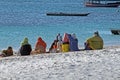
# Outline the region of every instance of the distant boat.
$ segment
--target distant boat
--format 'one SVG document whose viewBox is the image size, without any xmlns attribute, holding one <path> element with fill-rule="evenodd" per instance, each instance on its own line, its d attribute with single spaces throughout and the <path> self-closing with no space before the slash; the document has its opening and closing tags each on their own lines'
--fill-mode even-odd
<svg viewBox="0 0 120 80">
<path fill-rule="evenodd" d="M 111 29 L 112 34 L 116 35 L 120 35 L 120 28 L 119 30 L 117 29 Z"/>
<path fill-rule="evenodd" d="M 110 3 L 105 4 L 99 3 L 86 3 L 86 5 L 85 3 L 86 7 L 118 7 L 119 5 L 118 4 Z"/>
<path fill-rule="evenodd" d="M 110 1 L 120 1 L 120 0 L 90 0 L 87 1 L 85 0 L 85 6 L 88 7 L 118 7 L 120 4 L 120 2 L 111 2 L 110 4 Z M 109 3 L 107 2 L 109 1 Z"/>
<path fill-rule="evenodd" d="M 50 12 L 45 14 L 48 16 L 86 16 L 91 13 L 69 13 L 57 12 Z"/>
<path fill-rule="evenodd" d="M 107 4 L 113 4 L 120 5 L 120 2 L 114 2 L 110 3 Z"/>
</svg>

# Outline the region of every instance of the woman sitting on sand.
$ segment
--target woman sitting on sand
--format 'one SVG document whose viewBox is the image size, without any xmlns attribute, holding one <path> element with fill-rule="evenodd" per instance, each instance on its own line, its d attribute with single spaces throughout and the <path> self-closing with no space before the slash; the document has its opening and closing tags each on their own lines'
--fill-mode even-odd
<svg viewBox="0 0 120 80">
<path fill-rule="evenodd" d="M 14 55 L 13 54 L 13 50 L 11 46 L 10 46 L 6 49 L 8 50 L 3 50 L 1 55 L 0 56 L 2 57 L 6 57 Z"/>
<path fill-rule="evenodd" d="M 58 52 L 57 49 L 57 42 L 59 41 L 55 40 L 54 41 L 51 46 L 49 50 L 50 53 L 54 53 Z"/>
<path fill-rule="evenodd" d="M 97 30 L 95 33 L 94 31 L 94 36 L 87 39 L 85 43 L 85 50 L 91 50 L 102 49 L 103 47 L 103 43 L 104 45 L 103 40 L 100 36 Z"/>
<path fill-rule="evenodd" d="M 24 39 L 21 43 L 20 53 L 22 56 L 26 55 L 30 55 L 30 54 L 32 50 L 31 46 L 28 42 L 28 38 L 27 37 L 25 38 Z"/>
<path fill-rule="evenodd" d="M 62 35 L 61 37 L 60 32 L 57 36 L 57 52 L 62 52 Z"/>
<path fill-rule="evenodd" d="M 47 46 L 45 42 L 45 40 L 44 42 L 40 36 L 37 41 L 35 46 L 35 50 L 30 53 L 32 54 L 36 54 L 45 53 L 46 51 L 46 46 Z"/>
<path fill-rule="evenodd" d="M 79 51 L 78 44 L 78 40 L 75 33 L 71 34 L 68 35 L 69 41 L 70 51 Z"/>
</svg>

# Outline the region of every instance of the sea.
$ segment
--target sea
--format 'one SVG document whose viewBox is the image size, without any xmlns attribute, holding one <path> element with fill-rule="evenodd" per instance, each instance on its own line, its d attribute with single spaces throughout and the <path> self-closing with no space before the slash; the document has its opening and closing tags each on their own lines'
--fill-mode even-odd
<svg viewBox="0 0 120 80">
<path fill-rule="evenodd" d="M 84 47 L 84 43 L 86 39 L 92 36 L 95 31 L 98 31 L 101 37 L 103 38 L 104 42 L 104 46 L 110 46 L 115 45 L 120 46 L 120 35 L 113 35 L 110 30 L 113 29 L 120 29 L 120 7 L 114 8 L 109 8 L 101 7 L 103 8 L 93 7 L 85 7 L 84 2 L 84 0 L 0 0 L 0 50 L 5 49 L 9 46 L 12 46 L 14 50 L 19 50 L 21 42 L 25 37 L 28 37 L 30 43 L 33 49 L 34 49 L 34 47 L 38 37 L 42 37 L 42 38 L 47 44 L 47 50 L 55 39 L 57 34 L 60 33 L 62 36 L 63 38 L 64 33 L 68 33 L 70 34 L 75 33 L 78 39 L 78 43 L 79 47 Z M 49 12 L 57 12 L 76 13 L 91 13 L 87 16 L 48 16 L 45 14 Z"/>
</svg>

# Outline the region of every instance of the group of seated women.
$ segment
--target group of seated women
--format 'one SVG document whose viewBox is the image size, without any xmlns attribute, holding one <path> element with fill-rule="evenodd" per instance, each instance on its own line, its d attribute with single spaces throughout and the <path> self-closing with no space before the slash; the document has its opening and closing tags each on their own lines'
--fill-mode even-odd
<svg viewBox="0 0 120 80">
<path fill-rule="evenodd" d="M 28 41 L 28 38 L 24 38 L 23 42 L 21 44 L 20 51 L 19 49 L 19 54 L 23 56 L 26 55 L 35 54 L 46 53 L 46 46 L 47 46 L 45 41 L 43 41 L 41 37 L 39 37 L 35 45 L 35 48 L 32 52 L 32 48 Z"/>
<path fill-rule="evenodd" d="M 78 40 L 75 34 L 72 34 L 64 33 L 63 40 L 62 37 L 59 33 L 57 36 L 56 41 L 55 39 L 51 46 L 49 50 L 50 53 L 54 52 L 52 53 L 61 52 L 75 51 L 79 51 L 78 44 Z M 97 30 L 95 33 L 94 31 L 94 35 L 86 40 L 84 44 L 85 47 L 84 50 L 95 50 L 102 49 L 103 48 L 103 44 L 104 44 L 103 40 L 99 34 Z"/>
<path fill-rule="evenodd" d="M 63 40 L 62 37 L 59 33 L 57 36 L 56 41 L 55 39 L 51 46 L 49 50 L 50 53 L 61 52 L 75 51 L 79 51 L 78 46 L 78 39 L 77 39 L 75 34 L 72 34 L 64 33 Z"/>
<path fill-rule="evenodd" d="M 67 52 L 70 51 L 79 51 L 78 44 L 78 40 L 75 34 L 72 34 L 64 33 L 63 39 L 62 37 L 59 33 L 56 38 L 57 39 L 55 39 L 50 47 L 48 52 L 51 53 Z M 34 54 L 46 53 L 46 49 L 47 45 L 45 41 L 43 40 L 41 39 L 43 38 L 39 37 L 35 45 L 35 49 L 33 51 L 31 45 L 30 46 L 29 41 L 27 37 L 26 36 L 22 42 L 21 41 L 21 46 L 18 52 L 18 54 L 22 56 Z M 103 47 L 103 40 L 100 36 L 98 32 L 99 31 L 95 32 L 94 31 L 94 36 L 91 37 L 86 40 L 84 44 L 85 45 L 85 49 L 83 50 L 91 50 L 102 49 Z M 0 57 L 5 57 L 14 55 L 13 54 L 13 50 L 11 46 L 9 46 L 7 50 L 3 50 L 2 53 L 1 55 L 0 53 Z"/>
<path fill-rule="evenodd" d="M 23 56 L 27 55 L 34 54 L 46 53 L 46 46 L 47 46 L 45 41 L 43 41 L 41 37 L 39 37 L 35 45 L 35 49 L 33 51 L 31 45 L 29 42 L 28 38 L 26 36 L 23 41 L 22 40 L 21 45 L 19 51 L 18 50 L 17 54 Z M 2 51 L 2 54 L 1 52 L 0 57 L 6 57 L 14 55 L 13 52 L 13 50 L 11 46 L 9 46 L 8 49 Z"/>
</svg>

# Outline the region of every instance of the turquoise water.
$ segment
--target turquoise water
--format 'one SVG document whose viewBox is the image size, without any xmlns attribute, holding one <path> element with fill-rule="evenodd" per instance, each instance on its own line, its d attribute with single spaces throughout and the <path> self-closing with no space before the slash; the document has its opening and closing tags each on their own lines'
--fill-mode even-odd
<svg viewBox="0 0 120 80">
<path fill-rule="evenodd" d="M 105 45 L 120 45 L 120 36 L 118 35 L 112 35 L 110 31 L 110 29 L 120 29 L 120 7 L 116 8 L 93 8 L 85 7 L 84 4 L 84 0 L 59 0 L 61 1 L 55 0 L 4 0 L 0 1 L 0 37 L 1 35 L 0 42 L 0 50 L 5 48 L 10 45 L 11 47 L 12 45 L 14 49 L 18 50 L 20 46 L 20 42 L 22 41 L 24 37 L 28 37 L 29 39 L 29 41 L 33 48 L 38 37 L 41 36 L 45 41 L 47 44 L 47 48 L 49 48 L 51 44 L 56 37 L 56 34 L 60 32 L 62 36 L 65 32 L 70 33 L 76 33 L 77 37 L 79 41 L 79 46 L 83 46 L 84 41 L 89 37 L 92 36 L 94 31 L 99 31 L 100 34 L 104 41 Z M 79 16 L 46 16 L 46 12 L 71 12 L 82 13 L 87 12 L 91 13 L 89 15 L 84 17 Z"/>
</svg>

